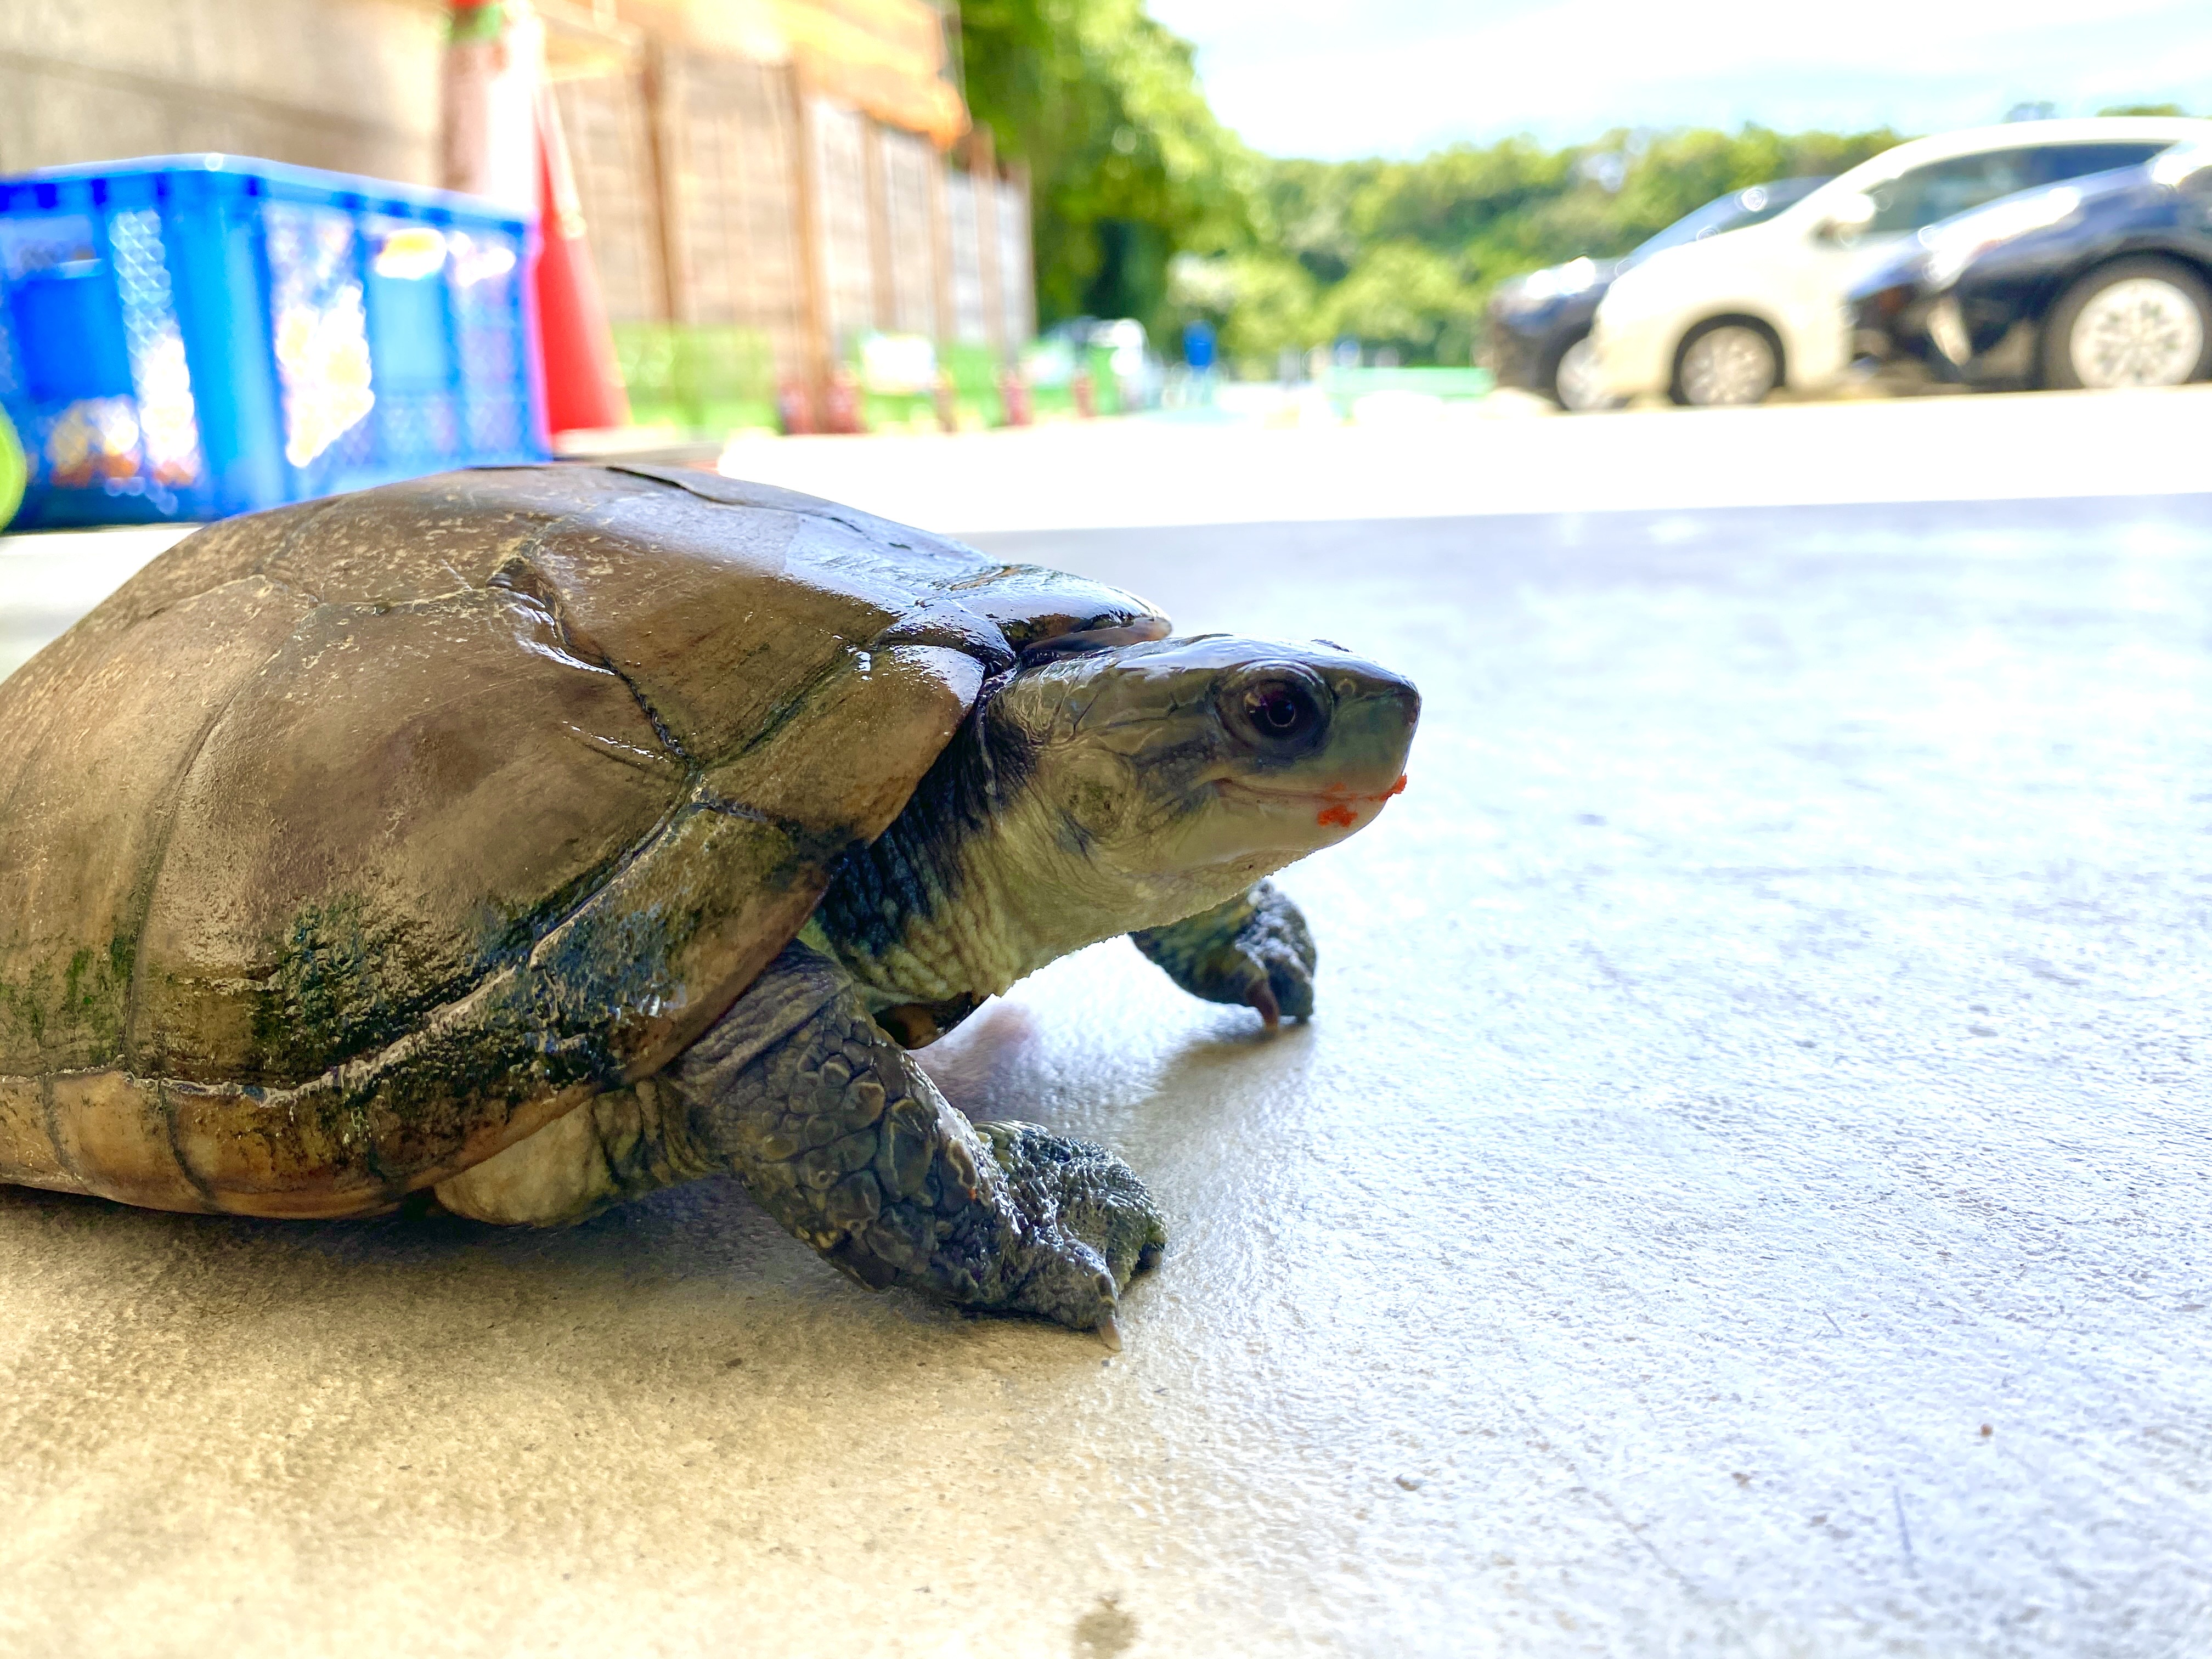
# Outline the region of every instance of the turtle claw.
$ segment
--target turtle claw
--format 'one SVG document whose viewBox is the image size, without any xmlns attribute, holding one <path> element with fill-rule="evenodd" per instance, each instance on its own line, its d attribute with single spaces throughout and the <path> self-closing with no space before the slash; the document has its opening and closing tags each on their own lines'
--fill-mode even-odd
<svg viewBox="0 0 2212 1659">
<path fill-rule="evenodd" d="M 1093 1330 L 1103 1346 L 1110 1352 L 1118 1354 L 1122 1352 L 1123 1345 L 1115 1313 L 1110 1310 L 1102 1314 Z"/>
<path fill-rule="evenodd" d="M 1303 1020 L 1312 1017 L 1316 951 L 1302 914 L 1271 882 L 1261 881 L 1237 899 L 1176 923 L 1131 934 L 1139 949 L 1188 992 L 1208 1000 L 1253 1007 L 1270 1031 L 1279 1029 L 1285 1017 Z"/>
<path fill-rule="evenodd" d="M 1272 1033 L 1280 1028 L 1281 1007 L 1270 983 L 1263 980 L 1252 985 L 1247 991 L 1245 1000 L 1260 1013 L 1266 1029 Z"/>
</svg>

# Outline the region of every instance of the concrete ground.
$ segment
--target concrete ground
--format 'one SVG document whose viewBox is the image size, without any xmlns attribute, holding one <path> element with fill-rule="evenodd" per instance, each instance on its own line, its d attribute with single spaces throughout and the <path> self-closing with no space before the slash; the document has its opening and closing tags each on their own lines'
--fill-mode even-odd
<svg viewBox="0 0 2212 1659">
<path fill-rule="evenodd" d="M 1319 1018 L 1270 1041 L 1249 1014 L 1185 1000 L 1123 944 L 1099 947 L 1036 975 L 933 1053 L 949 1093 L 977 1115 L 1026 1115 L 1117 1147 L 1163 1200 L 1175 1242 L 1124 1315 L 1127 1348 L 854 1291 L 718 1182 L 672 1192 L 559 1235 L 398 1221 L 307 1225 L 175 1217 L 0 1189 L 0 1650 L 13 1654 L 1747 1655 L 2187 1659 L 2212 1651 L 2212 1152 L 2203 1083 L 2212 911 L 2212 495 L 2125 499 L 1599 512 L 991 535 L 986 545 L 1129 584 L 1198 629 L 1329 635 L 1412 674 L 1429 700 L 1407 792 L 1367 834 L 1288 874 L 1324 952 Z"/>
</svg>

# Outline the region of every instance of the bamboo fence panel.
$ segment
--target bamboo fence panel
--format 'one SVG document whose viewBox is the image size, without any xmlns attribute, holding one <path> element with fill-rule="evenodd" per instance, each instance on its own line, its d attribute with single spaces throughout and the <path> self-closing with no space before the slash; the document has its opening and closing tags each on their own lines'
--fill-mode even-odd
<svg viewBox="0 0 2212 1659">
<path fill-rule="evenodd" d="M 867 118 L 859 112 L 817 99 L 809 111 L 814 141 L 816 231 L 828 341 L 834 357 L 841 360 L 851 354 L 857 337 L 878 325 L 874 257 L 867 159 Z"/>
<path fill-rule="evenodd" d="M 996 182 L 997 208 L 995 217 L 998 290 L 1003 320 L 1000 342 L 1010 352 L 1030 340 L 1036 334 L 1029 194 L 1025 183 L 1005 179 Z"/>
<path fill-rule="evenodd" d="M 617 72 L 556 81 L 553 87 L 599 283 L 611 321 L 625 324 L 662 318 L 665 304 L 657 183 L 642 82 L 635 72 Z"/>
<path fill-rule="evenodd" d="M 781 372 L 804 374 L 808 366 L 805 295 L 795 149 L 797 116 L 789 74 L 781 67 L 672 48 L 661 55 L 659 113 L 664 161 L 664 210 L 672 268 L 671 309 L 678 322 L 736 325 L 757 330 L 768 337 Z"/>
<path fill-rule="evenodd" d="M 932 221 L 932 171 L 942 164 L 937 151 L 925 138 L 885 128 L 881 136 L 891 307 L 889 325 L 896 332 L 934 335 L 938 325 L 935 231 Z"/>
<path fill-rule="evenodd" d="M 951 168 L 946 173 L 945 195 L 949 232 L 953 342 L 964 345 L 989 344 L 992 332 L 987 310 L 975 185 L 971 174 Z"/>
</svg>

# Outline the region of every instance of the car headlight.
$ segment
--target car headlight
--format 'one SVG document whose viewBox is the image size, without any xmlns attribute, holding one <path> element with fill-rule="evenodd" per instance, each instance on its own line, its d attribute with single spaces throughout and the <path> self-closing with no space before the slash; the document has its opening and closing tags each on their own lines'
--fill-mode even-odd
<svg viewBox="0 0 2212 1659">
<path fill-rule="evenodd" d="M 1559 267 L 1553 273 L 1556 292 L 1564 296 L 1569 296 L 1586 291 L 1596 280 L 1596 269 L 1594 260 L 1583 256 Z"/>
<path fill-rule="evenodd" d="M 2063 185 L 2017 200 L 2006 200 L 1962 216 L 1921 234 L 1929 252 L 1927 278 L 1937 287 L 1948 286 L 1978 256 L 2000 245 L 2063 222 L 2076 212 L 2081 200 L 2078 190 Z"/>
<path fill-rule="evenodd" d="M 1595 263 L 1585 256 L 1556 267 L 1546 268 L 1528 274 L 1512 285 L 1513 302 L 1521 309 L 1532 308 L 1554 298 L 1571 296 L 1587 290 L 1596 280 Z"/>
</svg>

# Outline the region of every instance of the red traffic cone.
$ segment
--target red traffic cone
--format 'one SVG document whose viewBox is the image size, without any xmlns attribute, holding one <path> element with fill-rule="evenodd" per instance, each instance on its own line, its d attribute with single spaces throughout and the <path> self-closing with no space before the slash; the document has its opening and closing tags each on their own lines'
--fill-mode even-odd
<svg viewBox="0 0 2212 1659">
<path fill-rule="evenodd" d="M 550 429 L 556 433 L 627 426 L 629 411 L 609 324 L 585 234 L 585 224 L 557 114 L 549 93 L 538 99 L 539 167 L 540 246 L 532 276 Z"/>
</svg>

